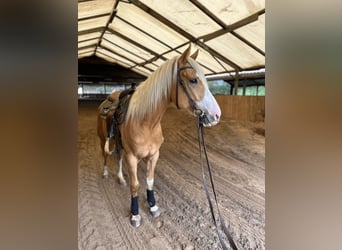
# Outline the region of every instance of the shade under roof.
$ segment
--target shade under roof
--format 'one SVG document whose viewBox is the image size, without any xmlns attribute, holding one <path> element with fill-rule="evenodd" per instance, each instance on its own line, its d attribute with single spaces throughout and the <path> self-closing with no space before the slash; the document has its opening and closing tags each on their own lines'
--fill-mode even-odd
<svg viewBox="0 0 342 250">
<path fill-rule="evenodd" d="M 96 56 L 130 69 L 140 74 L 147 76 L 157 68 L 166 60 L 183 52 L 191 42 L 193 49 L 197 47 L 200 51 L 197 61 L 202 65 L 206 75 L 260 68 L 265 67 L 265 0 L 259 0 L 223 0 L 192 0 L 188 1 L 180 0 L 167 0 L 163 1 L 147 0 L 78 0 L 78 58 Z"/>
</svg>

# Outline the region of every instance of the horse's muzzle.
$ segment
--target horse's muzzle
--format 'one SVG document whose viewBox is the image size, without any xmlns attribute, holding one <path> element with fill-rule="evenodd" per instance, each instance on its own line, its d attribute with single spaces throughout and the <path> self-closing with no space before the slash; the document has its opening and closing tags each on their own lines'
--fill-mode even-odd
<svg viewBox="0 0 342 250">
<path fill-rule="evenodd" d="M 194 110 L 194 115 L 199 117 L 204 127 L 212 127 L 219 123 L 220 119 L 220 116 L 218 114 L 212 115 L 208 114 L 202 110 L 198 109 Z"/>
<path fill-rule="evenodd" d="M 219 116 L 213 117 L 209 115 L 205 115 L 204 119 L 203 120 L 203 126 L 206 127 L 212 127 L 218 124 L 220 120 L 220 117 Z"/>
</svg>

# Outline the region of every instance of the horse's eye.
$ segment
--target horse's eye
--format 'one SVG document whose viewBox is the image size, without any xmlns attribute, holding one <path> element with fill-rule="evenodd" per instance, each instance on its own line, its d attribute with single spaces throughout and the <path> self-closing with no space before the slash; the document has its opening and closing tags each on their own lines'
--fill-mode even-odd
<svg viewBox="0 0 342 250">
<path fill-rule="evenodd" d="M 194 78 L 189 80 L 191 84 L 197 84 L 197 78 Z"/>
</svg>

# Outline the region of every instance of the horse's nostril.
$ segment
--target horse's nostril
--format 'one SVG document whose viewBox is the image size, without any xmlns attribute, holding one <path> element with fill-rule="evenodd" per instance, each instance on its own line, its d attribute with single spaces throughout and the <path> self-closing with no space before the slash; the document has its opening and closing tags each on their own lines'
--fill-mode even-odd
<svg viewBox="0 0 342 250">
<path fill-rule="evenodd" d="M 215 115 L 216 119 L 219 119 L 221 117 L 217 114 Z"/>
</svg>

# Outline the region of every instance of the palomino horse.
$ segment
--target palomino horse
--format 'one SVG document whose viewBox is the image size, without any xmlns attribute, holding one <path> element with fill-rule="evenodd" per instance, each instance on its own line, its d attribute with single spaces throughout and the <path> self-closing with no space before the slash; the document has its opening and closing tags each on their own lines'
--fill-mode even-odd
<svg viewBox="0 0 342 250">
<path fill-rule="evenodd" d="M 195 60 L 198 54 L 198 49 L 194 54 L 190 56 L 191 45 L 183 54 L 167 61 L 162 65 L 137 87 L 130 100 L 124 122 L 118 127 L 121 133 L 122 149 L 119 155 L 118 160 L 119 169 L 118 173 L 118 177 L 121 184 L 126 184 L 122 174 L 122 159 L 124 160 L 124 164 L 128 169 L 130 181 L 131 203 L 131 223 L 134 227 L 138 227 L 141 222 L 141 216 L 139 215 L 138 194 L 139 182 L 137 176 L 137 169 L 138 163 L 142 160 L 146 161 L 147 169 L 146 179 L 147 185 L 147 198 L 152 216 L 155 217 L 160 214 L 158 206 L 156 204 L 153 191 L 154 173 L 157 161 L 159 157 L 159 149 L 164 139 L 162 133 L 161 120 L 169 104 L 174 102 L 178 109 L 187 109 L 195 114 L 203 116 L 204 120 L 204 126 L 214 126 L 219 122 L 221 111 L 215 99 L 208 89 L 208 85 L 200 66 Z M 106 165 L 106 158 L 110 153 L 109 146 L 113 148 L 113 141 L 110 146 L 106 143 L 108 123 L 105 119 L 98 117 L 98 134 L 101 140 L 101 147 L 103 151 L 104 159 L 104 176 L 108 176 L 108 169 Z M 119 93 L 115 92 L 110 95 L 114 99 L 118 99 Z"/>
</svg>

